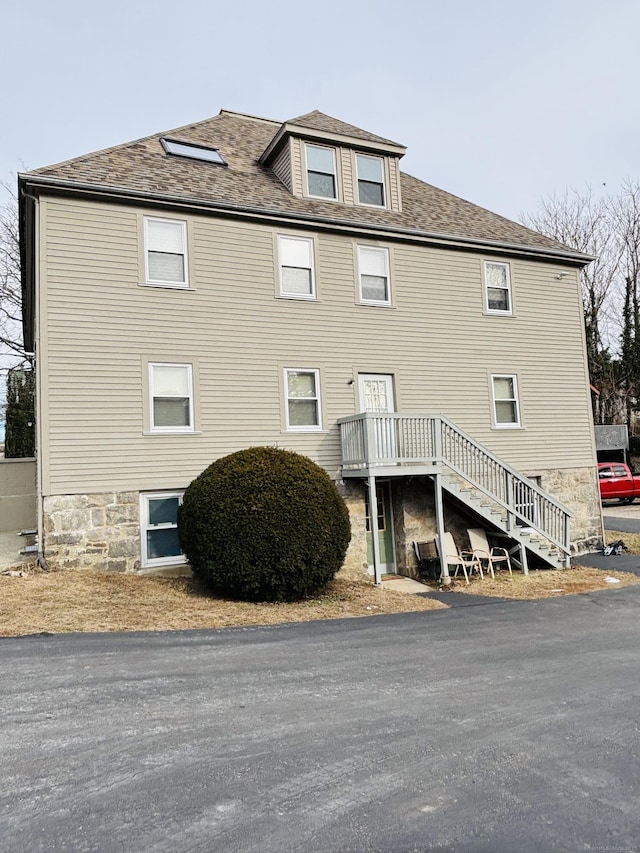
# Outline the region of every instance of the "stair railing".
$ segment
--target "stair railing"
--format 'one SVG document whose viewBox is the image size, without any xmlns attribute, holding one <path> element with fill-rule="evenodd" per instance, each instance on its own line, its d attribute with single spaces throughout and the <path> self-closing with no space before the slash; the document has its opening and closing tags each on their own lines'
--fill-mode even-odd
<svg viewBox="0 0 640 853">
<path fill-rule="evenodd" d="M 571 512 L 559 501 L 498 457 L 442 415 L 409 415 L 394 413 L 364 413 L 340 419 L 343 472 L 394 466 L 409 469 L 413 466 L 445 466 L 500 506 L 507 513 L 507 528 L 512 529 L 518 522 L 537 531 L 567 555 L 570 553 L 570 524 Z"/>
</svg>

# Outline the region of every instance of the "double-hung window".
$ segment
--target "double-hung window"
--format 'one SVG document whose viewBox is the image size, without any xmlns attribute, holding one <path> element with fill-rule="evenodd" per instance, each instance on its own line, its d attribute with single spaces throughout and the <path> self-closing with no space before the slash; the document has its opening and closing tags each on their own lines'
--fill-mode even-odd
<svg viewBox="0 0 640 853">
<path fill-rule="evenodd" d="M 358 195 L 358 204 L 385 207 L 384 176 L 383 158 L 356 154 L 356 160 Z"/>
<path fill-rule="evenodd" d="M 377 305 L 391 305 L 391 300 L 389 270 L 389 254 L 387 248 L 379 248 L 358 246 L 359 298 L 362 303 Z"/>
<path fill-rule="evenodd" d="M 495 427 L 501 428 L 514 428 L 520 426 L 520 415 L 518 397 L 517 377 L 513 375 L 491 375 Z"/>
<path fill-rule="evenodd" d="M 284 382 L 286 398 L 286 426 L 289 431 L 316 431 L 321 429 L 321 412 L 319 386 L 319 371 L 315 369 L 295 369 L 285 368 L 284 373 Z"/>
<path fill-rule="evenodd" d="M 486 301 L 485 305 L 487 313 L 512 314 L 510 267 L 509 263 L 502 263 L 485 261 L 484 266 L 485 288 Z"/>
<path fill-rule="evenodd" d="M 280 271 L 280 295 L 288 297 L 310 299 L 315 299 L 315 288 L 313 258 L 313 243 L 312 239 L 284 236 L 278 236 L 279 267 Z"/>
<path fill-rule="evenodd" d="M 178 507 L 182 504 L 183 492 L 160 492 L 153 494 L 141 494 L 140 501 L 142 567 L 147 568 L 184 563 L 186 559 L 181 549 L 178 537 L 177 524 Z"/>
<path fill-rule="evenodd" d="M 179 220 L 174 220 L 144 217 L 145 280 L 146 284 L 188 288 L 187 229 L 186 222 Z"/>
<path fill-rule="evenodd" d="M 333 199 L 337 199 L 336 186 L 336 176 L 335 153 L 334 149 L 307 144 L 305 145 L 307 176 L 307 188 L 309 196 Z"/>
<path fill-rule="evenodd" d="M 193 381 L 191 364 L 159 363 L 149 363 L 150 432 L 165 433 L 185 433 L 194 431 Z"/>
</svg>

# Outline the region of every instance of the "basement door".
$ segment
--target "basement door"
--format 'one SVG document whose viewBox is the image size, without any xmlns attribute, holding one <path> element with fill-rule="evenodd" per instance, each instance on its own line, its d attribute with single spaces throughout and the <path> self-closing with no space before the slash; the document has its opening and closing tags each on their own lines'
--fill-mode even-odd
<svg viewBox="0 0 640 853">
<path fill-rule="evenodd" d="M 395 573 L 394 539 L 393 532 L 390 486 L 388 482 L 378 483 L 376 488 L 378 509 L 378 537 L 380 556 L 380 572 L 385 573 Z M 368 570 L 370 575 L 374 573 L 373 558 L 373 543 L 371 531 L 370 510 L 368 495 L 368 490 L 365 495 Z"/>
</svg>

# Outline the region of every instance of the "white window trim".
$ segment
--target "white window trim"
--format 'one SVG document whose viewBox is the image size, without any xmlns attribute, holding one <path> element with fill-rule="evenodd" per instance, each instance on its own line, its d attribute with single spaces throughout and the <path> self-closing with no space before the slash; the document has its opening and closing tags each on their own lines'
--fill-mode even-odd
<svg viewBox="0 0 640 853">
<path fill-rule="evenodd" d="M 305 172 L 305 182 L 307 197 L 319 199 L 326 201 L 335 201 L 339 200 L 339 193 L 337 167 L 336 149 L 330 146 L 316 144 L 314 143 L 304 143 Z M 307 150 L 309 146 L 317 148 L 321 148 L 326 150 L 331 151 L 333 160 L 333 169 L 334 189 L 335 195 L 332 197 L 311 194 L 309 187 L 309 168 L 307 154 Z"/>
<path fill-rule="evenodd" d="M 513 316 L 513 304 L 510 267 L 508 262 L 485 260 L 483 265 L 484 279 L 484 306 L 486 314 L 505 316 Z M 506 279 L 507 285 L 506 289 L 509 307 L 507 310 L 493 309 L 489 307 L 489 283 L 487 273 L 487 265 L 502 266 L 506 269 Z"/>
<path fill-rule="evenodd" d="M 357 247 L 358 275 L 358 292 L 359 302 L 364 305 L 370 305 L 382 307 L 388 307 L 392 306 L 392 297 L 389 252 L 388 248 L 375 246 L 359 245 Z M 362 277 L 362 269 L 361 254 L 362 250 L 381 252 L 385 259 L 385 268 L 387 284 L 387 300 L 374 300 L 363 298 Z"/>
<path fill-rule="evenodd" d="M 152 529 L 156 530 L 163 529 L 177 529 L 177 525 L 170 524 L 150 525 L 149 520 L 149 501 L 153 499 L 178 498 L 179 504 L 182 505 L 183 491 L 165 491 L 150 493 L 140 493 L 140 519 L 141 561 L 141 568 L 153 568 L 187 563 L 187 559 L 184 554 L 157 558 L 149 558 L 147 552 L 147 530 Z"/>
<path fill-rule="evenodd" d="M 493 426 L 497 429 L 518 429 L 522 428 L 520 407 L 519 398 L 519 392 L 517 375 L 505 373 L 498 373 L 496 374 L 491 374 L 490 383 L 491 381 L 491 390 L 493 409 Z M 498 422 L 496 402 L 506 402 L 504 399 L 496 400 L 495 393 L 495 379 L 509 379 L 513 381 L 514 398 L 509 400 L 509 402 L 515 402 L 516 416 L 516 422 L 508 423 L 504 423 Z"/>
<path fill-rule="evenodd" d="M 279 296 L 289 299 L 316 300 L 315 262 L 314 255 L 314 240 L 311 238 L 301 237 L 293 235 L 282 234 L 277 237 L 278 259 L 279 283 Z M 283 269 L 281 244 L 283 240 L 288 240 L 308 243 L 309 248 L 311 279 L 311 294 L 302 294 L 292 293 L 284 290 L 282 271 Z"/>
<path fill-rule="evenodd" d="M 368 155 L 355 152 L 355 193 L 358 205 L 380 210 L 381 209 L 387 209 L 387 199 L 388 197 L 386 175 L 386 168 L 385 157 L 378 155 Z M 382 188 L 383 201 L 382 205 L 372 204 L 360 200 L 359 183 L 360 179 L 358 169 L 358 157 L 381 160 L 382 182 L 381 180 Z"/>
<path fill-rule="evenodd" d="M 144 241 L 144 253 L 145 285 L 160 287 L 183 289 L 189 289 L 189 269 L 188 254 L 187 231 L 187 222 L 183 220 L 172 219 L 161 217 L 148 217 L 143 217 Z M 151 279 L 149 272 L 149 245 L 148 222 L 158 222 L 175 224 L 181 226 L 184 262 L 184 282 L 175 282 L 158 279 Z"/>
<path fill-rule="evenodd" d="M 300 432 L 304 433 L 315 432 L 322 432 L 322 413 L 320 379 L 320 370 L 315 368 L 295 367 L 284 367 L 283 372 L 284 402 L 286 430 L 289 432 Z M 318 424 L 306 426 L 291 425 L 289 421 L 289 409 L 288 378 L 288 373 L 314 373 L 315 380 L 317 416 Z"/>
<path fill-rule="evenodd" d="M 162 362 L 153 361 L 148 363 L 148 387 L 149 409 L 150 432 L 156 434 L 181 434 L 194 433 L 195 429 L 194 418 L 193 364 L 187 363 Z M 179 426 L 155 426 L 154 421 L 154 367 L 176 367 L 187 368 L 189 405 L 189 417 L 190 425 L 181 427 Z"/>
</svg>

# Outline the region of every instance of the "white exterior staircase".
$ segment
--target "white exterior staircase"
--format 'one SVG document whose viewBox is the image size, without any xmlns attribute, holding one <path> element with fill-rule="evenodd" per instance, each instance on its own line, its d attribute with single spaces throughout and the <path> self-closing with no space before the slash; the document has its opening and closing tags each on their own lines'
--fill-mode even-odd
<svg viewBox="0 0 640 853">
<path fill-rule="evenodd" d="M 394 413 L 363 413 L 340 420 L 342 447 L 342 477 L 389 477 L 425 475 L 438 480 L 438 485 L 491 527 L 494 533 L 509 538 L 506 546 L 512 554 L 512 558 L 526 573 L 528 565 L 528 554 L 534 554 L 550 567 L 557 568 L 570 565 L 570 511 L 554 497 L 480 444 L 447 419 L 440 415 L 409 415 Z"/>
</svg>

